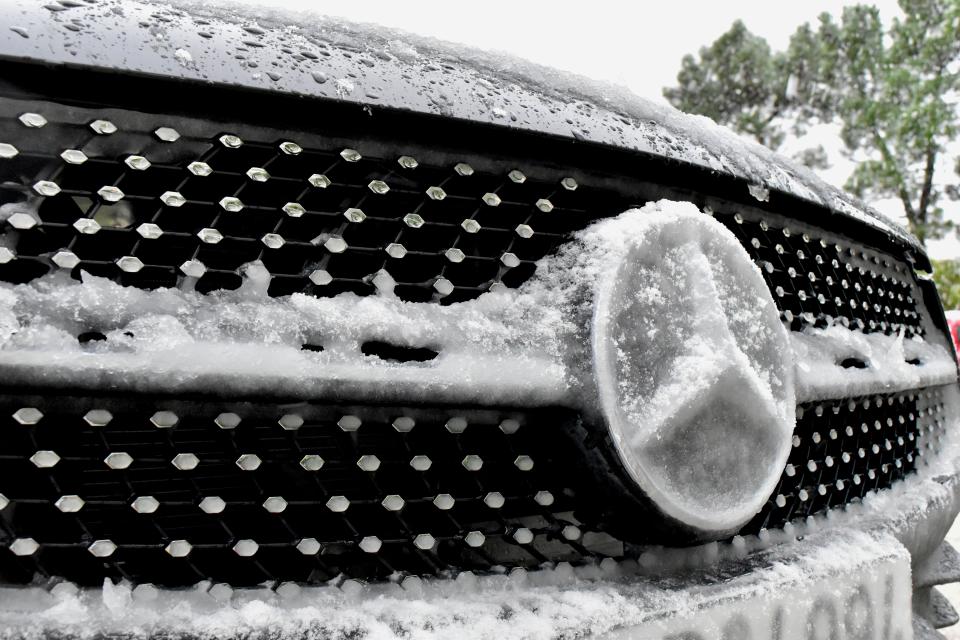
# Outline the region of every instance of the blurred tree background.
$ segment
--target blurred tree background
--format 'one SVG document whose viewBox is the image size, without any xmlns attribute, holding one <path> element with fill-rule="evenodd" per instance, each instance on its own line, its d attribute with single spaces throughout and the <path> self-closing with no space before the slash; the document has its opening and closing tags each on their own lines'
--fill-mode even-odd
<svg viewBox="0 0 960 640">
<path fill-rule="evenodd" d="M 957 104 L 960 93 L 960 0 L 898 0 L 902 14 L 885 26 L 876 7 L 863 5 L 846 6 L 839 17 L 824 12 L 816 24 L 805 23 L 796 30 L 785 51 L 773 51 L 763 38 L 751 33 L 740 20 L 697 55 L 684 56 L 675 86 L 664 89 L 664 96 L 680 110 L 705 115 L 773 149 L 780 147 L 787 136 L 801 137 L 811 125 L 837 122 L 846 155 L 857 164 L 844 186 L 868 202 L 894 197 L 901 204 L 908 227 L 923 242 L 957 232 L 956 223 L 944 217 L 943 200 L 960 200 L 960 157 L 951 156 L 949 145 L 956 142 L 960 120 Z M 960 303 L 960 261 L 938 261 L 934 274 L 949 309 Z M 806 149 L 794 157 L 813 169 L 825 169 L 829 161 L 822 146 Z M 949 180 L 936 179 L 946 166 Z"/>
<path fill-rule="evenodd" d="M 945 309 L 960 309 L 960 260 L 933 260 L 933 264 L 936 282 L 942 298 Z"/>
</svg>

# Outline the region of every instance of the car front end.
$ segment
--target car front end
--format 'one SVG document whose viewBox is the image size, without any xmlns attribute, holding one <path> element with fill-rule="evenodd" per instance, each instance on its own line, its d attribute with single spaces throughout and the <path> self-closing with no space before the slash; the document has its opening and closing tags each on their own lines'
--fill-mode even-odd
<svg viewBox="0 0 960 640">
<path fill-rule="evenodd" d="M 908 233 L 771 153 L 697 119 L 542 68 L 374 28 L 186 6 L 62 1 L 5 5 L 0 90 L 0 416 L 5 434 L 0 447 L 0 617 L 9 635 L 97 634 L 358 636 L 370 633 L 478 637 L 932 637 L 957 618 L 935 586 L 960 580 L 960 556 L 944 541 L 957 505 L 957 364 L 924 249 Z"/>
</svg>

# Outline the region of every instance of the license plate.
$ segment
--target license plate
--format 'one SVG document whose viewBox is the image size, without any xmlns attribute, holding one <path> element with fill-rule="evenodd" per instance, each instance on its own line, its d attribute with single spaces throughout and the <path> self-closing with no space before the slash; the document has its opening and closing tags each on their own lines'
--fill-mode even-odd
<svg viewBox="0 0 960 640">
<path fill-rule="evenodd" d="M 909 560 L 904 553 L 863 562 L 845 572 L 789 577 L 789 573 L 799 573 L 798 568 L 784 565 L 782 571 L 789 578 L 779 583 L 752 585 L 746 592 L 680 608 L 659 619 L 610 634 L 611 638 L 637 640 L 908 640 L 913 637 L 911 601 L 912 595 Z"/>
</svg>

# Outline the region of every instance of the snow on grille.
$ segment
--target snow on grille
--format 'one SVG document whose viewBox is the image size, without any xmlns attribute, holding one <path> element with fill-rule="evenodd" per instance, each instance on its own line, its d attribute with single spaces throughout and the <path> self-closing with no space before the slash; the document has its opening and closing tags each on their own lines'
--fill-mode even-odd
<svg viewBox="0 0 960 640">
<path fill-rule="evenodd" d="M 889 487 L 917 469 L 919 458 L 936 455 L 941 447 L 947 422 L 942 394 L 938 387 L 930 389 L 801 404 L 797 410 L 797 424 L 793 438 L 793 447 L 779 485 L 765 507 L 745 529 L 744 533 L 755 533 L 762 529 L 779 528 L 788 522 L 827 511 L 862 499 L 866 494 Z"/>
<path fill-rule="evenodd" d="M 852 586 L 870 571 L 886 570 L 888 560 L 899 557 L 905 597 L 909 592 L 909 555 L 894 536 L 853 530 L 813 532 L 811 527 L 801 544 L 761 545 L 749 560 L 730 545 L 703 547 L 668 566 L 666 576 L 649 575 L 650 562 L 604 560 L 598 564 L 575 567 L 563 562 L 534 571 L 516 569 L 504 574 L 480 575 L 462 571 L 455 579 L 423 579 L 412 576 L 395 576 L 391 582 L 368 584 L 345 578 L 320 586 L 303 586 L 288 582 L 235 590 L 224 584 L 202 583 L 191 589 L 158 589 L 152 585 L 105 582 L 101 588 L 80 588 L 69 583 L 0 589 L 0 623 L 8 637 L 46 639 L 52 637 L 99 638 L 103 637 L 188 639 L 197 638 L 455 638 L 462 640 L 575 638 L 602 637 L 611 633 L 635 632 L 634 637 L 662 637 L 664 629 L 689 628 L 691 609 L 716 617 L 710 608 L 739 603 L 749 614 L 755 612 L 764 595 L 796 612 L 798 598 L 814 604 L 823 591 L 823 581 L 835 595 L 838 576 L 848 575 Z M 705 581 L 702 572 L 689 570 L 698 559 L 724 578 Z M 801 631 L 806 630 L 806 608 L 793 617 Z"/>
<path fill-rule="evenodd" d="M 212 123 L 196 123 L 192 134 L 169 126 L 146 125 L 130 111 L 90 121 L 65 116 L 59 122 L 35 112 L 15 113 L 9 109 L 0 123 L 0 141 L 5 145 L 0 160 L 0 200 L 7 229 L 0 279 L 11 282 L 29 281 L 52 270 L 86 271 L 138 287 L 193 287 L 202 292 L 240 287 L 245 266 L 259 262 L 270 272 L 270 295 L 283 296 L 297 291 L 325 297 L 348 291 L 363 295 L 390 288 L 404 301 L 467 300 L 497 286 L 516 287 L 534 272 L 534 262 L 558 246 L 567 231 L 587 225 L 586 205 L 603 197 L 565 173 L 505 164 L 494 169 L 475 167 L 465 160 L 432 164 L 401 149 L 395 153 L 358 141 L 355 148 L 331 144 L 321 147 L 285 138 L 243 137 Z"/>
<path fill-rule="evenodd" d="M 324 298 L 348 291 L 363 295 L 392 290 L 401 300 L 453 302 L 470 300 L 495 287 L 517 287 L 533 275 L 538 260 L 553 252 L 572 232 L 646 202 L 637 186 L 622 178 L 592 179 L 574 168 L 560 169 L 547 162 L 491 157 L 462 157 L 436 150 L 426 154 L 401 143 L 333 138 L 175 117 L 153 116 L 130 111 L 65 109 L 59 105 L 0 100 L 0 217 L 6 232 L 0 239 L 0 280 L 19 284 L 62 269 L 78 277 L 81 270 L 140 288 L 177 287 L 205 292 L 238 288 L 247 277 L 267 278 L 271 297 L 300 292 Z M 760 266 L 785 320 L 795 329 L 837 321 L 862 331 L 922 335 L 921 307 L 912 269 L 903 261 L 778 217 L 744 213 L 732 204 L 716 214 L 731 227 Z"/>
</svg>

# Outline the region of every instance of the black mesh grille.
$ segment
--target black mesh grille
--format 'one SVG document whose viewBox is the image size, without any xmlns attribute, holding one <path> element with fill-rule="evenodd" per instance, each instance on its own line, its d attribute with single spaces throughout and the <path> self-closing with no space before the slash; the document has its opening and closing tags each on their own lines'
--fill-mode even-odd
<svg viewBox="0 0 960 640">
<path fill-rule="evenodd" d="M 945 428 L 944 405 L 940 389 L 932 389 L 849 399 L 806 403 L 799 406 L 791 453 L 781 481 L 767 505 L 745 531 L 754 533 L 763 528 L 779 528 L 789 521 L 817 514 L 860 499 L 869 492 L 887 488 L 915 470 L 921 457 L 937 450 Z"/>
<path fill-rule="evenodd" d="M 106 576 L 166 584 L 191 584 L 202 579 L 252 585 L 268 580 L 327 581 L 340 574 L 373 580 L 397 573 L 437 574 L 449 568 L 488 570 L 497 565 L 533 567 L 545 562 L 624 555 L 625 547 L 594 520 L 600 498 L 581 469 L 585 449 L 603 440 L 581 426 L 571 431 L 561 425 L 580 424 L 568 411 L 544 409 L 535 411 L 186 402 L 140 399 L 7 397 L 1 406 L 3 437 L 0 443 L 0 503 L 10 501 L 0 512 L 0 573 L 5 580 L 28 581 L 38 572 L 96 585 Z M 943 402 L 938 391 L 923 391 L 803 405 L 789 467 L 771 501 L 744 532 L 757 532 L 858 500 L 870 491 L 886 488 L 915 469 L 920 453 L 936 450 L 944 428 Z M 256 553 L 242 557 L 233 549 L 244 540 L 256 542 Z M 202 499 L 220 498 L 226 507 L 205 513 Z M 182 541 L 188 542 L 190 552 L 178 558 L 170 555 Z M 217 418 L 226 411 L 242 418 L 232 429 L 228 418 Z M 350 502 L 344 511 L 335 510 L 340 495 Z M 134 510 L 137 499 L 156 501 L 155 511 L 147 503 Z M 108 555 L 94 556 L 104 545 L 117 547 Z M 197 456 L 192 467 L 179 453 Z M 400 510 L 386 507 L 402 497 Z"/>
<path fill-rule="evenodd" d="M 536 566 L 548 558 L 578 559 L 590 553 L 571 513 L 578 498 L 569 473 L 572 459 L 562 444 L 542 435 L 563 418 L 549 409 L 532 412 L 319 406 L 223 405 L 61 399 L 30 404 L 44 414 L 35 424 L 20 424 L 17 404 L 2 407 L 4 439 L 0 451 L 0 488 L 10 503 L 0 514 L 4 547 L 14 538 L 32 538 L 42 545 L 34 556 L 18 557 L 5 551 L 0 564 L 7 579 L 27 580 L 37 571 L 96 585 L 105 575 L 166 584 L 190 584 L 207 579 L 254 585 L 270 578 L 322 583 L 341 574 L 362 578 L 384 578 L 397 571 L 434 574 L 451 566 L 488 569 L 497 564 Z M 91 407 L 110 410 L 109 424 L 93 427 L 84 417 Z M 187 540 L 192 548 L 186 557 L 173 558 L 164 550 L 175 540 Z M 98 540 L 110 540 L 118 549 L 106 557 L 96 558 L 89 547 Z M 173 411 L 177 425 L 159 429 L 150 419 L 158 411 Z M 243 558 L 232 549 L 242 540 L 254 540 L 259 547 L 254 555 Z M 57 500 L 76 495 L 84 500 L 80 510 L 62 512 Z M 243 417 L 235 428 L 220 428 L 216 417 L 227 411 Z M 202 510 L 204 497 L 225 502 L 222 512 Z M 182 454 L 193 454 L 198 460 L 194 469 Z M 102 412 L 93 414 L 94 423 L 104 422 Z M 349 505 L 340 512 L 341 496 Z"/>
<path fill-rule="evenodd" d="M 236 149 L 220 141 L 227 132 L 214 123 L 196 123 L 197 136 L 184 131 L 174 142 L 162 142 L 148 125 L 127 114 L 115 114 L 109 122 L 116 132 L 100 136 L 91 129 L 91 120 L 53 121 L 32 129 L 16 118 L 24 114 L 8 107 L 0 124 L 0 142 L 14 142 L 19 154 L 0 162 L 0 202 L 24 202 L 25 209 L 35 207 L 41 224 L 17 231 L 16 258 L 0 267 L 0 279 L 16 282 L 27 281 L 57 267 L 51 259 L 63 249 L 79 257 L 73 271 L 83 270 L 138 287 L 173 287 L 185 283 L 184 262 L 199 260 L 205 271 L 195 285 L 201 291 L 239 287 L 243 265 L 261 260 L 272 276 L 270 294 L 276 296 L 299 292 L 328 297 L 348 290 L 362 295 L 375 292 L 374 275 L 385 269 L 397 283 L 396 293 L 404 300 L 451 302 L 475 297 L 496 283 L 515 287 L 533 274 L 534 262 L 557 247 L 568 231 L 588 225 L 587 205 L 610 199 L 593 186 L 581 187 L 563 172 L 486 163 L 473 166 L 464 161 L 437 164 L 377 148 L 370 152 L 361 141 L 354 143 L 361 151 L 338 146 L 296 146 L 294 155 L 281 150 L 284 138 L 236 138 Z M 42 180 L 56 185 L 57 195 L 42 197 L 34 185 Z M 83 233 L 72 225 L 87 218 L 101 226 L 94 233 Z M 75 165 L 59 156 L 66 149 L 83 152 L 85 160 Z M 104 185 L 119 189 L 123 196 L 115 203 L 99 194 Z M 131 168 L 131 154 L 149 159 L 149 166 L 141 170 Z M 222 238 L 214 244 L 197 236 L 204 230 L 215 230 Z M 229 212 L 220 203 L 225 198 L 236 198 L 243 208 Z M 197 176 L 190 163 L 206 163 L 213 173 Z M 139 260 L 125 272 L 118 261 L 129 255 Z M 247 175 L 253 169 L 263 169 L 262 182 Z M 163 235 L 144 238 L 146 229 Z"/>
<path fill-rule="evenodd" d="M 662 195 L 638 187 L 628 177 L 598 176 L 536 160 L 451 154 L 381 141 L 353 140 L 125 111 L 68 109 L 52 104 L 0 100 L 0 142 L 10 145 L 0 163 L 0 205 L 7 207 L 5 263 L 0 264 L 0 281 L 25 282 L 64 266 L 78 278 L 81 269 L 135 287 L 194 287 L 202 292 L 240 287 L 245 266 L 260 260 L 272 276 L 268 292 L 275 297 L 299 292 L 326 297 L 349 291 L 364 295 L 377 291 L 376 275 L 385 270 L 396 283 L 395 293 L 404 300 L 453 302 L 471 299 L 495 286 L 518 287 L 534 273 L 536 261 L 555 250 L 573 231 Z M 717 208 L 717 216 L 739 236 L 762 270 L 786 321 L 795 329 L 836 322 L 868 332 L 923 334 L 915 277 L 907 262 L 760 210 L 731 205 Z M 99 194 L 103 186 L 119 188 L 123 197 L 114 203 Z M 83 163 L 71 164 L 60 155 L 66 150 L 83 151 Z M 243 205 L 239 211 L 227 211 L 219 202 L 236 197 Z M 247 172 L 258 168 L 270 175 L 262 182 L 252 179 Z M 150 167 L 136 170 L 131 155 L 147 158 Z M 188 168 L 199 161 L 211 167 L 209 176 Z M 10 212 L 33 210 L 37 215 L 10 219 Z M 310 176 L 324 176 L 329 186 L 312 186 Z M 346 214 L 362 211 L 363 222 L 350 222 Z M 48 181 L 57 195 L 40 196 Z M 284 151 L 283 142 L 297 142 L 292 154 Z M 288 203 L 298 204 L 291 215 L 282 209 Z M 87 224 L 88 234 L 73 226 Z"/>
<path fill-rule="evenodd" d="M 240 287 L 247 265 L 260 261 L 270 274 L 270 295 L 373 294 L 388 272 L 404 301 L 449 303 L 473 299 L 494 286 L 517 287 L 533 275 L 536 262 L 589 223 L 660 198 L 691 199 L 731 229 L 760 266 L 784 320 L 794 330 L 837 323 L 866 332 L 923 336 L 926 312 L 908 261 L 803 223 L 754 206 L 665 184 L 673 168 L 662 167 L 645 183 L 629 166 L 597 169 L 507 146 L 504 152 L 467 153 L 340 130 L 329 118 L 295 131 L 125 110 L 0 98 L 0 281 L 21 284 L 62 268 L 78 278 L 83 270 L 136 288 L 179 287 L 203 292 Z M 0 457 L 0 543 L 0 578 L 27 582 L 37 573 L 97 584 L 106 576 L 168 584 L 189 584 L 206 579 L 253 585 L 269 579 L 323 582 L 342 574 L 375 580 L 399 573 L 439 573 L 450 567 L 482 570 L 624 554 L 624 544 L 607 533 L 587 474 L 581 473 L 585 448 L 597 447 L 610 434 L 556 427 L 581 423 L 566 411 L 422 407 L 357 407 L 240 402 L 172 401 L 157 398 L 29 397 L 10 393 L 2 399 Z M 803 405 L 788 469 L 769 504 L 744 531 L 755 532 L 848 503 L 901 479 L 942 435 L 942 403 L 937 392 L 913 392 Z M 90 409 L 110 409 L 110 424 L 94 427 L 82 418 Z M 157 429 L 149 417 L 165 409 L 178 415 L 175 427 Z M 233 411 L 244 418 L 234 430 L 217 427 L 215 417 Z M 222 513 L 205 513 L 199 506 L 203 497 L 218 497 L 227 504 Z M 129 469 L 111 469 L 104 461 L 111 453 L 131 456 Z M 277 421 L 289 413 L 305 419 L 297 430 L 284 430 Z M 134 499 L 150 496 L 160 504 L 156 511 L 132 509 Z M 400 432 L 391 425 L 399 415 L 415 418 L 416 428 Z M 337 426 L 344 415 L 358 416 L 363 425 L 354 432 Z M 255 470 L 242 470 L 236 462 L 246 453 L 262 461 Z M 299 463 L 312 455 L 323 457 L 323 468 L 311 472 Z M 431 458 L 431 468 L 419 472 L 409 464 L 417 454 Z M 382 501 L 392 495 L 403 497 L 404 509 L 391 512 Z M 44 415 L 36 424 L 15 411 L 31 406 Z M 284 510 L 271 514 L 263 504 L 272 497 L 283 498 Z M 482 469 L 469 472 L 462 463 L 471 454 L 483 460 Z M 470 424 L 462 434 L 444 426 L 460 416 Z M 380 466 L 365 472 L 357 462 L 375 454 Z M 255 540 L 257 552 L 240 556 L 233 548 Z M 326 506 L 337 495 L 350 501 L 344 512 Z M 483 500 L 493 491 L 504 498 L 496 509 Z M 482 545 L 467 544 L 472 531 L 482 535 Z"/>
<path fill-rule="evenodd" d="M 784 319 L 795 331 L 810 326 L 822 327 L 835 322 L 853 329 L 891 334 L 903 332 L 906 337 L 922 336 L 925 332 L 916 300 L 921 299 L 911 268 L 889 257 L 813 230 L 806 231 L 802 225 L 792 225 L 747 218 L 739 214 L 718 216 L 738 237 L 760 267 Z"/>
</svg>

